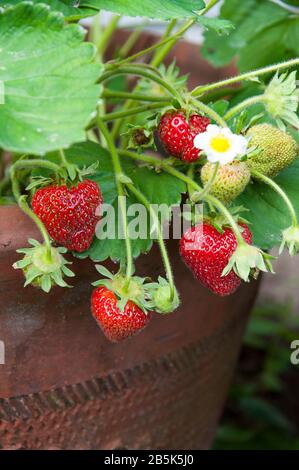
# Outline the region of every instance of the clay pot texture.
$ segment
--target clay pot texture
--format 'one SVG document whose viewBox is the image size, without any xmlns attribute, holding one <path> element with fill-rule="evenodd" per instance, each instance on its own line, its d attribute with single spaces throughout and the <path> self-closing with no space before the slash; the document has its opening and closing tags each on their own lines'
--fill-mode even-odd
<svg viewBox="0 0 299 470">
<path fill-rule="evenodd" d="M 26 246 L 28 237 L 40 237 L 29 219 L 15 206 L 1 206 L 0 211 L 0 340 L 5 343 L 6 365 L 0 365 L 0 449 L 209 449 L 212 443 L 236 363 L 249 312 L 257 293 L 258 283 L 244 284 L 234 295 L 224 298 L 217 297 L 201 286 L 193 277 L 179 257 L 177 240 L 168 244 L 182 305 L 174 314 L 164 317 L 156 315 L 145 331 L 123 344 L 112 344 L 106 340 L 90 313 L 91 282 L 98 278 L 91 261 L 74 261 L 73 268 L 77 275 L 73 283 L 73 289 L 55 289 L 48 295 L 32 287 L 23 288 L 24 279 L 21 272 L 13 270 L 12 265 L 18 258 L 15 249 Z M 192 82 L 202 83 L 231 73 L 217 71 L 218 75 L 199 58 L 197 46 L 180 44 L 175 52 L 183 71 L 193 71 Z M 156 246 L 147 256 L 142 256 L 137 263 L 138 274 L 150 275 L 155 279 L 163 270 L 158 250 Z M 140 48 L 149 44 L 146 35 Z"/>
<path fill-rule="evenodd" d="M 55 289 L 47 295 L 32 287 L 24 288 L 22 272 L 13 270 L 11 265 L 17 258 L 15 251 L 19 246 L 26 246 L 28 236 L 39 237 L 30 221 L 15 207 L 0 207 L 0 340 L 5 342 L 6 364 L 0 366 L 0 444 L 1 448 L 50 449 L 177 449 L 210 448 L 238 355 L 247 318 L 258 287 L 256 282 L 241 287 L 234 295 L 224 298 L 215 296 L 196 282 L 179 257 L 177 242 L 170 242 L 169 246 L 182 305 L 176 313 L 163 317 L 156 315 L 146 330 L 129 341 L 119 344 L 113 344 L 107 341 L 90 314 L 89 299 L 92 288 L 90 284 L 98 275 L 89 261 L 73 263 L 76 276 L 73 289 Z M 154 248 L 150 255 L 140 257 L 137 265 L 139 274 L 149 274 L 155 277 L 163 271 L 158 250 Z"/>
</svg>

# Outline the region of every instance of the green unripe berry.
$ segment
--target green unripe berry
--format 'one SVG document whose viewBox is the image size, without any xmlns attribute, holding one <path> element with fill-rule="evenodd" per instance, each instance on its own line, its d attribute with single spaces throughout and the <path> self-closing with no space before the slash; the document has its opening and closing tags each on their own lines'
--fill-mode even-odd
<svg viewBox="0 0 299 470">
<path fill-rule="evenodd" d="M 247 135 L 250 139 L 249 146 L 257 149 L 257 151 L 248 156 L 248 158 L 246 162 L 251 170 L 255 170 L 260 172 L 267 177 L 274 178 L 285 168 L 292 164 L 298 155 L 298 145 L 292 136 L 276 127 L 268 124 L 258 124 L 248 130 Z"/>
<path fill-rule="evenodd" d="M 245 162 L 234 162 L 229 164 L 219 166 L 216 177 L 211 188 L 211 194 L 220 199 L 226 206 L 239 196 L 243 192 L 250 180 L 250 171 Z M 215 165 L 209 162 L 202 167 L 201 174 L 201 178 L 204 186 L 206 186 L 214 173 Z"/>
<path fill-rule="evenodd" d="M 180 303 L 177 291 L 175 291 L 173 298 L 172 300 L 171 297 L 171 290 L 169 285 L 164 285 L 166 286 L 161 286 L 156 290 L 154 294 L 153 299 L 155 306 L 155 311 L 159 313 L 165 314 L 170 313 L 177 309 Z"/>
</svg>

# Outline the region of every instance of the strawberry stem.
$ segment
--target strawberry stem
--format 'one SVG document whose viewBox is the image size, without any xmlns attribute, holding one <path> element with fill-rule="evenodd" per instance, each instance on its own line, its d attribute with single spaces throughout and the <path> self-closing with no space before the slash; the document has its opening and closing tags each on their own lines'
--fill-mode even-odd
<svg viewBox="0 0 299 470">
<path fill-rule="evenodd" d="M 12 184 L 12 188 L 13 194 L 19 206 L 23 212 L 31 218 L 38 228 L 44 240 L 45 244 L 47 248 L 47 256 L 51 259 L 51 243 L 50 238 L 46 229 L 43 223 L 38 217 L 30 208 L 27 202 L 27 196 L 21 194 L 19 184 L 16 173 L 16 168 L 17 164 L 21 162 L 17 162 L 10 168 L 10 173 Z M 22 163 L 27 163 L 23 160 Z"/>
<path fill-rule="evenodd" d="M 59 152 L 61 160 L 62 163 L 65 168 L 66 166 L 67 168 L 68 164 L 64 151 L 61 149 L 60 148 Z"/>
<path fill-rule="evenodd" d="M 133 184 L 128 183 L 126 186 L 146 208 L 150 214 L 154 222 L 154 225 L 157 230 L 157 238 L 161 253 L 166 273 L 167 278 L 169 282 L 170 288 L 170 301 L 174 300 L 175 291 L 175 287 L 173 274 L 171 265 L 167 251 L 164 241 L 160 222 L 156 212 L 152 207 L 150 203 L 144 195 L 136 188 L 135 188 Z"/>
<path fill-rule="evenodd" d="M 158 103 L 157 103 L 140 106 L 134 108 L 130 110 L 126 110 L 122 111 L 114 112 L 102 116 L 102 120 L 105 122 L 107 121 L 111 121 L 128 117 L 134 115 L 143 113 L 147 111 L 156 110 L 157 110 L 171 104 L 171 101 L 164 100 L 166 101 Z"/>
<path fill-rule="evenodd" d="M 99 84 L 114 77 L 120 75 L 134 75 L 148 79 L 155 82 L 164 88 L 168 91 L 170 95 L 181 102 L 181 97 L 173 87 L 168 83 L 157 75 L 150 71 L 144 68 L 139 64 L 134 64 L 124 67 L 118 67 L 117 69 L 110 71 L 109 70 L 102 75 L 99 80 Z"/>
<path fill-rule="evenodd" d="M 298 220 L 296 212 L 294 207 L 291 201 L 287 195 L 277 183 L 270 178 L 264 175 L 264 174 L 257 170 L 252 170 L 251 172 L 253 176 L 255 176 L 261 180 L 266 184 L 269 186 L 282 198 L 286 205 L 289 211 L 293 226 L 298 226 Z"/>
<path fill-rule="evenodd" d="M 151 156 L 136 154 L 134 152 L 126 151 L 120 151 L 120 155 L 126 156 L 136 160 L 140 160 L 159 167 L 163 169 L 168 173 L 185 182 L 188 187 L 194 188 L 197 192 L 201 193 L 204 191 L 202 187 L 191 178 L 183 173 L 177 170 L 164 161 Z M 218 209 L 225 217 L 233 230 L 239 245 L 245 243 L 240 231 L 238 224 L 237 224 L 227 208 L 215 197 L 211 195 L 206 195 L 202 199 L 207 202 L 218 208 Z"/>
<path fill-rule="evenodd" d="M 155 102 L 160 103 L 169 102 L 169 97 L 165 96 L 164 97 L 156 96 L 150 96 L 145 94 L 126 92 L 112 91 L 114 90 L 105 89 L 102 94 L 103 99 L 104 98 L 113 99 L 117 98 L 118 99 L 128 100 L 126 99 L 132 100 L 148 102 Z"/>
<path fill-rule="evenodd" d="M 233 117 L 238 114 L 243 110 L 247 108 L 256 104 L 261 103 L 264 101 L 264 93 L 260 95 L 254 96 L 247 99 L 232 108 L 225 114 L 224 119 L 228 121 L 229 120 Z"/>
<path fill-rule="evenodd" d="M 175 39 L 179 40 L 182 36 L 182 33 L 178 32 L 171 37 L 166 37 L 159 42 L 134 54 L 121 60 L 116 60 L 109 63 L 107 64 L 112 66 L 119 65 L 123 65 L 133 61 L 158 49 L 162 46 L 167 45 Z M 173 20 L 174 25 L 176 24 L 176 20 Z M 152 60 L 152 65 L 154 65 L 153 61 Z M 120 53 L 120 55 L 124 55 L 122 54 Z"/>
<path fill-rule="evenodd" d="M 235 76 L 218 82 L 200 86 L 194 89 L 191 93 L 193 97 L 197 97 L 208 91 L 212 90 L 235 83 L 241 82 L 245 80 L 249 80 L 255 77 L 263 75 L 283 69 L 295 66 L 299 64 L 299 58 L 295 58 L 290 60 L 258 69 Z"/>
<path fill-rule="evenodd" d="M 224 127 L 224 128 L 228 127 L 226 121 L 215 111 L 210 107 L 202 102 L 195 99 L 191 99 L 191 104 L 201 112 L 205 114 L 217 123 L 220 127 Z"/>
<path fill-rule="evenodd" d="M 59 173 L 60 167 L 60 166 L 48 160 L 37 159 L 27 160 L 23 160 L 19 159 L 21 160 L 16 161 L 11 168 L 10 172 L 14 172 L 18 170 L 30 168 L 34 169 L 38 167 L 48 169 L 53 171 L 53 173 Z"/>
<path fill-rule="evenodd" d="M 131 241 L 129 236 L 127 214 L 126 215 L 125 193 L 123 185 L 121 181 L 122 177 L 126 177 L 123 172 L 118 154 L 112 138 L 106 125 L 98 115 L 97 120 L 98 128 L 103 135 L 107 143 L 108 148 L 110 151 L 114 168 L 115 177 L 117 189 L 118 193 L 123 225 L 125 233 L 126 255 L 127 262 L 126 273 L 126 287 L 128 287 L 132 276 L 133 270 L 133 265 L 132 252 Z"/>
<path fill-rule="evenodd" d="M 151 62 L 151 65 L 158 67 L 163 61 L 173 48 L 184 33 L 193 26 L 196 22 L 196 20 L 189 20 L 173 36 L 169 38 L 169 42 L 163 46 L 164 47 L 157 51 Z M 206 4 L 205 8 L 198 12 L 197 13 L 198 16 L 201 16 L 207 12 L 221 0 L 211 0 Z M 176 24 L 176 20 L 173 20 L 169 25 L 163 37 L 163 40 L 167 39 L 172 31 Z M 159 47 L 162 46 L 162 40 L 157 46 Z"/>
<path fill-rule="evenodd" d="M 97 44 L 96 45 L 98 54 L 102 57 L 106 50 L 110 40 L 113 34 L 116 29 L 121 18 L 122 17 L 118 15 L 114 15 L 109 23 L 102 33 L 100 38 Z"/>
<path fill-rule="evenodd" d="M 218 161 L 214 166 L 214 169 L 212 174 L 209 180 L 206 185 L 205 185 L 203 190 L 199 193 L 195 192 L 192 198 L 193 202 L 197 202 L 197 200 L 203 199 L 209 194 L 217 175 L 220 164 Z"/>
</svg>

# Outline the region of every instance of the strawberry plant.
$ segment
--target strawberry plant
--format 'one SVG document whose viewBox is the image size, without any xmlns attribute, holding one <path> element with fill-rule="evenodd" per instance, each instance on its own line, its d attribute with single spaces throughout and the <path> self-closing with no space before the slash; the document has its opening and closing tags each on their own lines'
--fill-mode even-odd
<svg viewBox="0 0 299 470">
<path fill-rule="evenodd" d="M 0 2 L 0 151 L 0 204 L 16 203 L 40 229 L 41 240 L 29 240 L 30 246 L 17 251 L 25 256 L 13 265 L 24 272 L 26 286 L 31 284 L 47 293 L 56 286 L 68 287 L 67 278 L 74 277 L 67 252 L 80 259 L 89 257 L 94 262 L 100 275 L 91 298 L 91 312 L 109 340 L 116 341 L 126 339 L 144 328 L 155 314 L 169 314 L 178 308 L 180 302 L 165 240 L 164 227 L 171 225 L 172 209 L 187 201 L 190 211 L 180 216 L 193 225 L 181 233 L 180 250 L 182 259 L 195 275 L 194 282 L 200 282 L 217 295 L 228 295 L 263 271 L 272 271 L 273 258 L 267 251 L 276 245 L 294 255 L 299 251 L 298 198 L 299 166 L 297 161 L 299 120 L 297 113 L 299 95 L 296 83 L 296 68 L 299 64 L 297 40 L 288 41 L 299 31 L 298 7 L 285 2 L 256 1 L 240 2 L 225 0 L 218 19 L 206 15 L 218 0 L 116 1 L 105 0 L 67 1 L 28 1 L 6 0 Z M 236 56 L 240 74 L 214 83 L 200 84 L 191 91 L 187 86 L 187 77 L 182 75 L 175 64 L 166 65 L 169 52 L 195 23 L 206 29 L 203 55 L 216 66 L 228 63 Z M 106 53 L 122 15 L 144 17 L 168 22 L 162 37 L 151 46 L 136 53 L 130 52 L 139 37 L 135 30 L 112 59 L 107 59 Z M 143 253 L 148 253 L 154 242 L 158 243 L 165 269 L 157 279 L 141 278 L 135 268 L 135 260 Z M 98 15 L 101 9 L 115 13 L 107 27 L 101 28 Z M 88 38 L 80 20 L 94 15 Z M 113 274 L 101 264 L 109 258 L 118 265 Z M 115 85 L 121 77 L 122 89 Z M 135 217 L 137 209 L 143 218 Z"/>
</svg>

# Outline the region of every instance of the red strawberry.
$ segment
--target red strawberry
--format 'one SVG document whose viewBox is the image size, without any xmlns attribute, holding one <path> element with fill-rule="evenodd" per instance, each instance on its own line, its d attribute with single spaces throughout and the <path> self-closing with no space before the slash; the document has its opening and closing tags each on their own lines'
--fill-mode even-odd
<svg viewBox="0 0 299 470">
<path fill-rule="evenodd" d="M 65 185 L 60 186 L 55 184 L 37 190 L 34 195 L 32 201 L 32 207 L 34 212 L 41 220 L 44 224 L 49 234 L 54 241 L 72 251 L 82 252 L 88 249 L 92 242 L 95 232 L 96 226 L 100 219 L 100 216 L 96 214 L 98 207 L 103 201 L 101 192 L 97 184 L 90 180 L 84 180 L 77 185 L 69 188 Z"/>
<path fill-rule="evenodd" d="M 159 137 L 165 148 L 168 153 L 175 157 L 180 158 L 187 142 L 189 137 L 190 127 L 186 120 L 185 113 L 182 111 L 171 111 L 164 114 L 161 119 L 159 125 Z"/>
<path fill-rule="evenodd" d="M 161 119 L 159 125 L 159 137 L 167 152 L 171 155 L 184 161 L 189 163 L 197 160 L 200 156 L 200 152 L 193 144 L 195 136 L 205 131 L 210 122 L 208 118 L 195 114 L 191 115 L 188 123 L 184 110 L 178 111 L 171 111 L 164 114 Z"/>
<path fill-rule="evenodd" d="M 101 286 L 93 291 L 91 301 L 91 309 L 93 315 L 106 337 L 113 342 L 118 342 L 128 338 L 139 332 L 147 325 L 150 320 L 150 315 L 145 314 L 142 309 L 137 306 L 133 301 L 128 300 L 122 312 L 117 305 L 117 297 L 115 293 L 105 287 Z"/>
<path fill-rule="evenodd" d="M 236 238 L 231 228 L 223 227 L 223 233 L 220 233 L 215 227 L 208 223 L 204 222 L 187 230 L 180 241 L 180 253 L 187 266 L 191 269 L 197 279 L 213 292 L 221 296 L 232 294 L 240 286 L 241 280 L 232 269 L 226 276 L 222 276 L 222 272 L 228 263 L 231 256 L 237 248 L 237 243 Z M 240 224 L 243 228 L 242 236 L 248 244 L 252 245 L 252 235 L 247 225 Z"/>
</svg>

